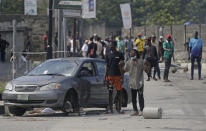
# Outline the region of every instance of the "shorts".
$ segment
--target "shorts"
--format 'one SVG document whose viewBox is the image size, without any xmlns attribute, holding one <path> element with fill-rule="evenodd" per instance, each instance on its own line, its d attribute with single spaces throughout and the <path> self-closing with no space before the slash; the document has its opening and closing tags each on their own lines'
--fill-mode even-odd
<svg viewBox="0 0 206 131">
<path fill-rule="evenodd" d="M 115 86 L 117 91 L 123 90 L 122 89 L 121 81 L 122 77 L 120 76 L 108 76 L 107 79 L 107 81 L 111 82 L 111 84 Z"/>
</svg>

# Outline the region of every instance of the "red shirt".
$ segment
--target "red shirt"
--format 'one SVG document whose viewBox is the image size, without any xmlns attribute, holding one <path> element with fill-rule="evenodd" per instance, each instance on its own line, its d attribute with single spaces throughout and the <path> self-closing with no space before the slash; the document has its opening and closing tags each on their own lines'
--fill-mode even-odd
<svg viewBox="0 0 206 131">
<path fill-rule="evenodd" d="M 46 41 L 48 38 L 48 36 L 46 35 L 43 36 L 43 41 Z"/>
</svg>

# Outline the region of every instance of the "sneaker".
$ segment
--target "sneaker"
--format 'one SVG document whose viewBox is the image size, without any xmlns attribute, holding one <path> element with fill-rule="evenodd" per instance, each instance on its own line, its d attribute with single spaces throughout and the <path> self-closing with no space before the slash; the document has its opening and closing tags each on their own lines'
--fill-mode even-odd
<svg viewBox="0 0 206 131">
<path fill-rule="evenodd" d="M 120 114 L 125 114 L 125 112 L 121 110 L 122 111 L 116 111 Z"/>
<path fill-rule="evenodd" d="M 138 115 L 141 116 L 143 115 L 143 112 L 141 110 Z"/>
<path fill-rule="evenodd" d="M 201 77 L 197 80 L 203 80 Z"/>
<path fill-rule="evenodd" d="M 113 111 L 106 111 L 105 114 L 113 114 Z"/>
<path fill-rule="evenodd" d="M 166 80 L 163 82 L 172 82 L 170 80 Z"/>
<path fill-rule="evenodd" d="M 190 78 L 190 80 L 195 80 L 192 78 Z"/>
<path fill-rule="evenodd" d="M 150 81 L 150 78 L 149 78 L 145 81 Z"/>
<path fill-rule="evenodd" d="M 138 116 L 140 114 L 136 111 L 135 111 L 129 116 Z"/>
<path fill-rule="evenodd" d="M 157 81 L 157 78 L 155 77 L 152 78 L 156 81 Z"/>
</svg>

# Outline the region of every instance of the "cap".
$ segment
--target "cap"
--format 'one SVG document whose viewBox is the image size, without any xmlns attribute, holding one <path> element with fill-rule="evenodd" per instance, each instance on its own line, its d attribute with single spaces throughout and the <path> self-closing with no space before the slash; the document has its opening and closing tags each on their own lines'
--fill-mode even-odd
<svg viewBox="0 0 206 131">
<path fill-rule="evenodd" d="M 160 36 L 160 39 L 164 38 L 162 37 L 164 36 Z"/>
<path fill-rule="evenodd" d="M 168 34 L 166 37 L 166 39 L 171 38 L 171 35 Z"/>
</svg>

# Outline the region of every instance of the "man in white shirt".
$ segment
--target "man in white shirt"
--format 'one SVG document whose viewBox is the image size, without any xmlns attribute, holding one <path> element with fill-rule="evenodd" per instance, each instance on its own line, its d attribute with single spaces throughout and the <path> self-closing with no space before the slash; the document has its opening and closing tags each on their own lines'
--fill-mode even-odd
<svg viewBox="0 0 206 131">
<path fill-rule="evenodd" d="M 88 47 L 89 40 L 85 40 L 85 41 L 81 49 L 82 53 L 83 58 L 84 57 L 87 57 Z"/>
</svg>

